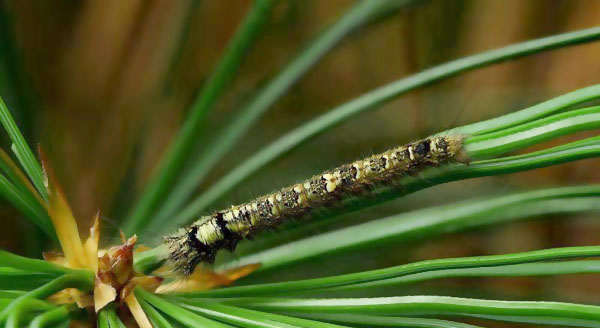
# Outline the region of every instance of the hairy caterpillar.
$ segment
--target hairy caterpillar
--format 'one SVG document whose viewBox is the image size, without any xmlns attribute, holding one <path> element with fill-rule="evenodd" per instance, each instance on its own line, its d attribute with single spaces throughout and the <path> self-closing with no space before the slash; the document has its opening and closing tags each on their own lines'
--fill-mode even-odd
<svg viewBox="0 0 600 328">
<path fill-rule="evenodd" d="M 212 263 L 218 251 L 222 249 L 234 250 L 239 241 L 249 237 L 261 230 L 276 226 L 285 220 L 297 218 L 307 215 L 314 209 L 332 204 L 344 196 L 352 195 L 366 191 L 371 186 L 377 184 L 394 184 L 400 177 L 410 174 L 414 174 L 426 168 L 450 162 L 468 163 L 468 157 L 463 148 L 463 135 L 448 135 L 428 138 L 395 148 L 314 176 L 309 179 L 246 203 L 202 217 L 188 227 L 182 228 L 163 239 L 169 250 L 168 258 L 175 271 L 188 275 L 192 273 L 197 264 L 204 262 Z"/>
</svg>

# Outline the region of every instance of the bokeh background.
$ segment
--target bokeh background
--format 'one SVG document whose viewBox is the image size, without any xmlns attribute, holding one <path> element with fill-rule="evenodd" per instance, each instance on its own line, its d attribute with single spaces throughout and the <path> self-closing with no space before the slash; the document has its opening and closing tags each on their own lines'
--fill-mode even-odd
<svg viewBox="0 0 600 328">
<path fill-rule="evenodd" d="M 100 209 L 107 225 L 117 225 L 140 192 L 173 134 L 177 131 L 189 105 L 207 77 L 251 2 L 246 0 L 126 0 L 78 1 L 66 0 L 2 0 L 0 16 L 0 95 L 6 100 L 31 144 L 40 143 L 49 155 L 81 226 L 87 226 L 93 214 Z M 207 185 L 282 133 L 352 98 L 391 81 L 456 58 L 534 38 L 594 26 L 600 22 L 600 0 L 421 0 L 352 34 L 327 55 L 282 99 L 276 103 L 208 178 Z M 506 113 L 600 81 L 600 42 L 540 54 L 478 70 L 408 94 L 330 131 L 264 169 L 221 201 L 221 205 L 244 201 L 330 167 L 444 129 Z M 338 264 L 307 263 L 304 272 L 314 276 L 431 258 L 513 252 L 549 247 L 600 244 L 600 221 L 596 216 L 555 217 L 544 220 L 533 220 L 445 236 L 438 239 L 336 259 Z M 236 115 L 236 111 L 305 44 L 355 2 L 346 0 L 282 0 L 276 5 L 269 20 L 235 80 L 217 106 L 204 133 L 208 141 L 219 126 Z M 529 172 L 460 182 L 429 189 L 354 216 L 353 220 L 369 220 L 389 214 L 473 197 L 541 187 L 600 182 L 599 160 L 587 160 Z M 504 295 L 511 298 L 548 299 L 588 302 L 598 301 L 600 280 L 592 275 L 545 278 L 451 280 L 426 284 L 420 292 L 430 289 L 461 295 Z M 22 254 L 35 253 L 40 244 L 20 237 L 31 229 L 8 205 L 0 205 L 0 247 Z M 2 135 L 4 148 L 8 146 L 7 137 Z"/>
</svg>

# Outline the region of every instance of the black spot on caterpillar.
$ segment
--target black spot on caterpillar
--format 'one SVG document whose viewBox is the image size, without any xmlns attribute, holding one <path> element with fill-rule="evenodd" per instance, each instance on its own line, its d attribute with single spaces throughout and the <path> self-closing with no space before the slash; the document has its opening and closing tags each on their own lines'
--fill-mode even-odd
<svg viewBox="0 0 600 328">
<path fill-rule="evenodd" d="M 169 250 L 168 260 L 175 271 L 187 275 L 191 274 L 199 262 L 212 263 L 218 251 L 222 249 L 234 250 L 240 240 L 250 237 L 259 231 L 273 227 L 286 220 L 303 217 L 314 209 L 325 206 L 330 206 L 343 197 L 369 191 L 370 186 L 377 184 L 394 184 L 402 176 L 415 174 L 427 168 L 450 162 L 468 163 L 469 159 L 463 148 L 463 136 L 457 135 L 426 138 L 337 168 L 312 177 L 305 181 L 258 198 L 250 202 L 232 207 L 201 218 L 189 226 L 179 230 L 163 239 Z"/>
</svg>

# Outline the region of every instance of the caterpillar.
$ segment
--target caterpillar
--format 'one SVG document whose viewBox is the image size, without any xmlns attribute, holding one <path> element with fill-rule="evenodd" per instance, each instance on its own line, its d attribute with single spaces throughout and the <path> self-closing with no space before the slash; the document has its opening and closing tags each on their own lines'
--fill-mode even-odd
<svg viewBox="0 0 600 328">
<path fill-rule="evenodd" d="M 427 138 L 394 148 L 382 153 L 365 158 L 316 175 L 304 181 L 282 189 L 276 192 L 257 198 L 249 202 L 226 209 L 201 218 L 187 227 L 182 228 L 164 238 L 168 251 L 168 259 L 175 272 L 190 275 L 199 263 L 213 263 L 217 252 L 222 249 L 233 251 L 240 240 L 252 236 L 262 230 L 274 227 L 286 220 L 299 218 L 308 214 L 314 209 L 325 206 L 330 206 L 343 197 L 364 192 L 376 184 L 398 184 L 397 180 L 402 176 L 415 174 L 426 168 L 452 162 L 468 164 L 469 160 L 463 146 L 463 135 L 447 135 Z"/>
</svg>

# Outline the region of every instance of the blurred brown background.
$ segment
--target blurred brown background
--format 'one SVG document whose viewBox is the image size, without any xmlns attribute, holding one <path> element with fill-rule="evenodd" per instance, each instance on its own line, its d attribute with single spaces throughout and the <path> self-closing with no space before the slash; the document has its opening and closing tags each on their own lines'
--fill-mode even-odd
<svg viewBox="0 0 600 328">
<path fill-rule="evenodd" d="M 7 0 L 2 2 L 3 74 L 0 90 L 32 142 L 41 142 L 56 169 L 77 217 L 86 224 L 97 209 L 117 222 L 134 200 L 182 119 L 186 109 L 205 79 L 249 6 L 248 0 L 178 0 L 31 1 Z M 422 0 L 349 36 L 322 60 L 274 107 L 211 175 L 212 181 L 268 142 L 290 129 L 368 90 L 445 61 L 516 42 L 592 26 L 600 23 L 600 0 L 492 0 L 480 1 Z M 443 129 L 513 111 L 572 90 L 598 83 L 600 74 L 600 42 L 533 56 L 465 74 L 410 94 L 328 132 L 260 172 L 222 202 L 229 203 L 244 200 L 335 165 Z M 282 0 L 276 5 L 269 21 L 233 84 L 212 116 L 207 135 L 225 121 L 307 41 L 354 3 L 346 0 Z M 511 224 L 482 233 L 466 233 L 442 238 L 401 256 L 397 261 L 437 257 L 499 253 L 546 247 L 600 243 L 600 225 L 597 218 L 571 218 Z M 503 177 L 461 182 L 422 192 L 380 209 L 377 215 L 505 191 L 537 187 L 600 182 L 599 160 L 590 160 Z M 590 296 L 590 288 L 600 292 L 599 282 L 574 284 L 573 277 L 560 277 L 541 282 L 522 279 L 512 283 L 505 279 L 485 287 L 524 296 L 545 289 L 546 282 L 567 286 L 560 292 L 566 299 Z M 23 252 L 24 245 L 13 229 L 27 229 L 16 225 L 0 234 L 2 248 Z M 12 222 L 13 209 L 2 209 L 2 221 Z M 373 266 L 380 266 L 374 254 Z"/>
</svg>

